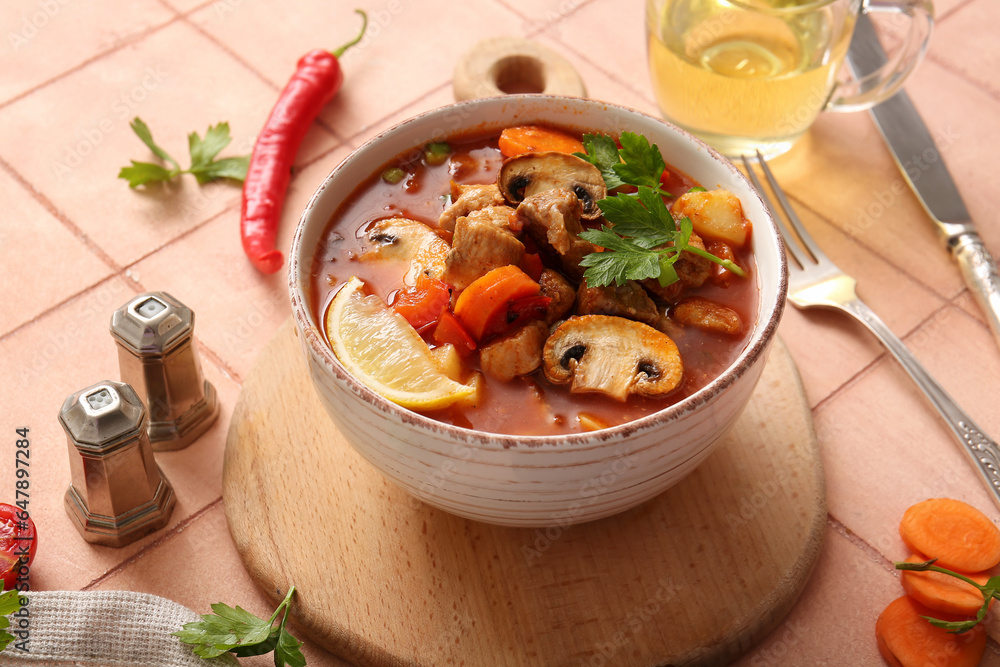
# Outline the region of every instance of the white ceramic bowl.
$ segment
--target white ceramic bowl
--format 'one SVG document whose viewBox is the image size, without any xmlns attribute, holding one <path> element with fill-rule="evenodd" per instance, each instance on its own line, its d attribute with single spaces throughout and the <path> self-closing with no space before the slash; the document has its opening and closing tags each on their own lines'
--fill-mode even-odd
<svg viewBox="0 0 1000 667">
<path fill-rule="evenodd" d="M 353 447 L 385 475 L 415 497 L 448 512 L 496 524 L 537 527 L 566 525 L 611 516 L 655 497 L 696 468 L 739 417 L 760 377 L 786 298 L 786 264 L 775 225 L 752 186 L 734 166 L 703 143 L 678 128 L 634 110 L 592 100 L 528 95 L 489 98 L 454 104 L 419 115 L 371 139 L 342 162 L 321 185 L 302 214 L 290 251 L 289 284 L 294 315 L 316 390 L 336 426 Z M 525 123 L 541 123 L 618 136 L 624 130 L 641 133 L 659 146 L 666 160 L 708 188 L 724 187 L 738 195 L 753 226 L 753 249 L 758 267 L 759 307 L 755 327 L 747 347 L 729 369 L 702 390 L 664 410 L 621 426 L 589 433 L 552 436 L 514 436 L 480 432 L 444 424 L 402 408 L 377 395 L 345 371 L 325 341 L 320 322 L 310 308 L 310 277 L 315 249 L 332 214 L 357 186 L 395 157 L 434 139 L 472 130 L 487 131 Z"/>
</svg>

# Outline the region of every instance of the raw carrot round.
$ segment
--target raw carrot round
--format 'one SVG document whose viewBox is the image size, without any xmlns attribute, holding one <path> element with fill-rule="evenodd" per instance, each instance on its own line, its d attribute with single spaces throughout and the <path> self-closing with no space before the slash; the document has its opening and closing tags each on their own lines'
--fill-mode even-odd
<svg viewBox="0 0 1000 667">
<path fill-rule="evenodd" d="M 1000 563 L 1000 529 L 980 511 L 965 502 L 947 498 L 934 498 L 915 504 L 906 510 L 900 524 L 900 535 L 905 544 L 913 551 L 937 559 L 936 565 L 965 573 L 976 573 L 984 571 Z"/>
<path fill-rule="evenodd" d="M 944 629 L 933 626 L 921 616 L 931 616 L 945 620 L 963 620 L 964 617 L 935 612 L 905 594 L 890 603 L 877 619 L 875 629 L 878 649 L 885 661 L 894 667 L 923 667 L 928 664 L 937 667 L 974 667 L 979 664 L 986 646 L 987 634 L 981 624 L 964 634 L 953 634 Z"/>
<path fill-rule="evenodd" d="M 571 154 L 575 152 L 584 152 L 584 147 L 580 140 L 568 134 L 548 127 L 535 125 L 526 125 L 507 128 L 502 131 L 498 143 L 501 153 L 508 158 L 527 153 L 549 151 L 553 151 Z"/>
<path fill-rule="evenodd" d="M 901 584 L 906 593 L 932 610 L 960 615 L 975 616 L 983 604 L 984 599 L 980 591 L 969 584 L 952 576 L 937 572 L 930 571 L 922 572 L 903 569 L 901 573 Z M 971 579 L 981 584 L 985 584 L 990 576 L 980 573 L 967 575 Z M 922 563 L 929 559 L 921 555 L 912 555 L 904 562 L 911 563 Z"/>
</svg>

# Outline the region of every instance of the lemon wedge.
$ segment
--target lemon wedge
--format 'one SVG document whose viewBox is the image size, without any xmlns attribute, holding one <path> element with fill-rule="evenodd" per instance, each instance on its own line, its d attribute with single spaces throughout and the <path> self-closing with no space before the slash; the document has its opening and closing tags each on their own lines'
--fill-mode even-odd
<svg viewBox="0 0 1000 667">
<path fill-rule="evenodd" d="M 463 384 L 449 377 L 428 346 L 413 327 L 400 315 L 387 307 L 378 296 L 364 295 L 362 281 L 353 276 L 337 294 L 327 312 L 325 323 L 327 337 L 336 355 L 346 369 L 371 389 L 403 407 L 418 410 L 437 410 L 470 398 L 477 391 L 478 383 Z"/>
</svg>

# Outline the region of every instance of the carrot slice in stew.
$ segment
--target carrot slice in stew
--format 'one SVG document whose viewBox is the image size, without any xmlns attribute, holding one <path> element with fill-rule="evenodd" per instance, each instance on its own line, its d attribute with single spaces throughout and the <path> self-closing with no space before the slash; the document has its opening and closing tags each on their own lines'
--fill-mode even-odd
<svg viewBox="0 0 1000 667">
<path fill-rule="evenodd" d="M 552 151 L 571 154 L 575 152 L 584 152 L 584 147 L 580 140 L 568 134 L 548 127 L 535 125 L 528 125 L 505 128 L 501 133 L 498 142 L 501 153 L 506 157 L 513 157 L 526 153 Z"/>
<path fill-rule="evenodd" d="M 945 620 L 962 620 L 966 617 L 950 615 L 946 617 L 939 612 L 935 612 L 905 594 L 890 603 L 877 619 L 875 631 L 879 652 L 887 663 L 895 667 L 923 667 L 928 664 L 937 667 L 974 667 L 979 664 L 987 643 L 987 634 L 981 624 L 966 633 L 954 634 L 930 624 L 923 616 L 931 616 Z"/>
<path fill-rule="evenodd" d="M 937 559 L 938 566 L 966 573 L 979 573 L 1000 563 L 1000 529 L 979 510 L 962 501 L 946 498 L 934 498 L 917 503 L 906 510 L 900 524 L 900 535 L 906 545 L 913 551 Z"/>
<path fill-rule="evenodd" d="M 932 610 L 960 615 L 975 616 L 984 603 L 983 595 L 970 584 L 950 575 L 932 571 L 924 571 L 902 570 L 900 576 L 902 586 L 908 595 Z M 967 575 L 973 580 L 982 585 L 987 583 L 989 576 L 984 573 Z M 930 559 L 920 555 L 912 555 L 904 562 L 911 563 L 922 563 Z"/>
<path fill-rule="evenodd" d="M 529 277 L 523 270 L 513 265 L 506 265 L 492 270 L 471 283 L 459 296 L 455 303 L 454 313 L 464 327 L 477 341 L 481 339 L 490 323 L 501 313 L 507 310 L 512 301 L 538 295 L 540 291 L 540 285 Z"/>
</svg>

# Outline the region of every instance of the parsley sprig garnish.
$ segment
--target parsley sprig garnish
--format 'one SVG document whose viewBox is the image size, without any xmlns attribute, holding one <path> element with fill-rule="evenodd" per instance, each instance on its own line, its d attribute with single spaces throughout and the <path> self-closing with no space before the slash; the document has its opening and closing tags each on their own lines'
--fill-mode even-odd
<svg viewBox="0 0 1000 667">
<path fill-rule="evenodd" d="M 983 596 L 984 601 L 975 618 L 963 621 L 946 621 L 927 616 L 921 616 L 935 626 L 944 629 L 953 634 L 960 634 L 971 630 L 986 617 L 992 598 L 1000 599 L 1000 576 L 990 577 L 984 586 L 959 573 L 947 569 L 934 564 L 937 559 L 932 559 L 925 562 L 916 563 L 902 562 L 896 562 L 895 567 L 900 570 L 925 571 L 934 571 L 955 577 L 977 588 Z"/>
<path fill-rule="evenodd" d="M 20 611 L 22 607 L 21 598 L 22 593 L 15 589 L 11 589 L 3 592 L 0 596 L 0 651 L 3 651 L 15 638 L 8 630 L 11 624 L 9 615 Z"/>
<path fill-rule="evenodd" d="M 585 134 L 582 141 L 586 152 L 574 154 L 593 164 L 601 171 L 609 191 L 628 185 L 638 188 L 634 195 L 621 192 L 597 202 L 606 220 L 613 225 L 582 231 L 580 237 L 603 248 L 603 252 L 592 253 L 582 258 L 581 265 L 587 267 L 584 275 L 589 286 L 622 285 L 627 281 L 656 278 L 662 287 L 679 280 L 674 265 L 684 251 L 704 257 L 741 276 L 746 273 L 736 264 L 689 244 L 693 229 L 689 217 L 676 222 L 662 199 L 673 196 L 662 189 L 661 179 L 666 166 L 658 147 L 639 134 L 624 131 L 619 138 L 620 150 L 612 136 Z"/>
<path fill-rule="evenodd" d="M 238 606 L 234 608 L 222 603 L 211 604 L 214 614 L 202 615 L 202 621 L 185 624 L 182 630 L 174 633 L 182 642 L 195 645 L 194 653 L 204 658 L 214 658 L 228 652 L 238 657 L 246 657 L 274 652 L 274 663 L 276 667 L 303 667 L 307 664 L 300 649 L 301 643 L 286 630 L 287 611 L 296 587 L 291 586 L 285 597 L 269 619 L 261 619 Z M 280 614 L 281 620 L 279 626 L 274 625 Z"/>
<path fill-rule="evenodd" d="M 189 173 L 195 176 L 200 185 L 218 179 L 230 179 L 241 183 L 245 180 L 249 164 L 249 155 L 218 159 L 214 158 L 231 142 L 230 129 L 227 122 L 222 122 L 208 128 L 204 140 L 195 132 L 188 134 L 188 140 L 191 165 L 188 169 L 182 169 L 178 162 L 153 140 L 150 128 L 137 116 L 130 125 L 135 133 L 158 158 L 172 166 L 172 169 L 156 163 L 131 160 L 131 165 L 121 168 L 118 177 L 129 181 L 129 186 L 133 188 L 150 183 L 169 181 L 180 174 Z"/>
</svg>

